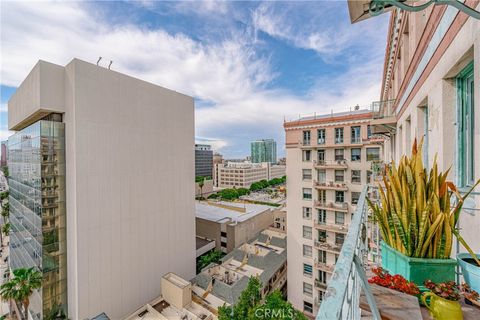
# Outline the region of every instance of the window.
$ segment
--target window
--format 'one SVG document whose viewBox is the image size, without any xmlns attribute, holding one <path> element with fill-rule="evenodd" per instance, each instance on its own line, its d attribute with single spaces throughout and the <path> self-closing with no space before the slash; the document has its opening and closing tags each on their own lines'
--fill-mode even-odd
<svg viewBox="0 0 480 320">
<path fill-rule="evenodd" d="M 341 212 L 337 212 L 336 210 L 335 215 L 335 224 L 344 225 L 345 223 L 345 213 Z"/>
<path fill-rule="evenodd" d="M 318 276 L 319 274 L 318 281 L 322 283 L 326 283 L 326 272 L 324 271 L 319 271 Z"/>
<path fill-rule="evenodd" d="M 361 141 L 361 127 L 359 126 L 352 126 L 351 129 L 351 143 L 360 143 Z"/>
<path fill-rule="evenodd" d="M 367 125 L 367 138 L 370 139 L 372 135 L 371 126 L 369 125 Z"/>
<path fill-rule="evenodd" d="M 317 141 L 319 145 L 324 144 L 325 144 L 325 129 L 318 129 L 317 131 L 318 141 Z"/>
<path fill-rule="evenodd" d="M 344 241 L 345 235 L 340 233 L 336 233 L 335 236 L 335 244 L 338 245 L 343 245 Z"/>
<path fill-rule="evenodd" d="M 221 241 L 221 247 L 226 248 L 227 248 L 227 243 L 222 241 Z"/>
<path fill-rule="evenodd" d="M 307 226 L 303 226 L 303 238 L 310 239 L 312 239 L 312 227 Z"/>
<path fill-rule="evenodd" d="M 366 175 L 367 181 L 366 179 L 367 183 L 371 183 L 372 170 L 371 172 L 371 170 L 367 170 Z"/>
<path fill-rule="evenodd" d="M 319 202 L 324 203 L 326 202 L 326 190 L 319 190 L 318 193 L 318 198 Z"/>
<path fill-rule="evenodd" d="M 322 263 L 326 263 L 327 262 L 327 258 L 326 251 L 320 250 L 318 250 L 318 262 Z"/>
<path fill-rule="evenodd" d="M 312 267 L 312 265 L 306 264 L 304 262 L 303 267 L 303 274 L 306 276 L 311 277 L 313 272 Z"/>
<path fill-rule="evenodd" d="M 317 152 L 317 158 L 319 163 L 324 163 L 325 161 L 325 150 L 323 149 L 319 149 Z"/>
<path fill-rule="evenodd" d="M 335 202 L 339 203 L 343 203 L 344 201 L 344 191 L 335 191 Z"/>
<path fill-rule="evenodd" d="M 320 170 L 319 169 L 317 174 L 318 178 L 318 182 L 323 183 L 327 182 L 326 181 L 326 171 L 323 169 Z"/>
<path fill-rule="evenodd" d="M 308 245 L 303 245 L 303 256 L 307 257 L 311 257 L 312 255 L 312 247 Z"/>
<path fill-rule="evenodd" d="M 318 219 L 318 223 L 321 224 L 325 224 L 326 222 L 326 210 L 324 209 L 318 209 L 317 211 Z"/>
<path fill-rule="evenodd" d="M 303 150 L 303 154 L 302 152 L 303 157 L 302 160 L 305 161 L 311 161 L 311 150 Z"/>
<path fill-rule="evenodd" d="M 304 282 L 303 283 L 303 293 L 308 296 L 312 296 L 313 290 L 313 288 L 311 284 Z"/>
<path fill-rule="evenodd" d="M 354 205 L 358 204 L 358 201 L 361 193 L 359 192 L 351 192 L 351 204 Z"/>
<path fill-rule="evenodd" d="M 335 182 L 344 182 L 344 170 L 335 170 Z"/>
<path fill-rule="evenodd" d="M 312 303 L 306 301 L 302 302 L 304 303 L 304 312 L 312 314 L 313 312 L 313 307 Z"/>
<path fill-rule="evenodd" d="M 312 173 L 311 169 L 303 169 L 302 172 L 302 179 L 305 180 L 311 180 L 312 178 Z"/>
<path fill-rule="evenodd" d="M 303 207 L 303 218 L 306 219 L 310 219 L 311 217 L 311 213 L 312 209 L 308 207 Z"/>
<path fill-rule="evenodd" d="M 335 160 L 337 161 L 344 160 L 344 149 L 335 149 Z"/>
<path fill-rule="evenodd" d="M 321 242 L 326 242 L 326 239 L 327 235 L 325 230 L 318 230 L 318 241 Z"/>
<path fill-rule="evenodd" d="M 221 231 L 221 237 L 227 237 L 227 233 L 223 231 Z"/>
<path fill-rule="evenodd" d="M 474 168 L 474 155 L 475 151 L 474 142 L 475 129 L 474 116 L 474 82 L 473 61 L 461 72 L 457 78 L 458 114 L 458 179 L 459 186 L 464 187 L 472 185 L 474 182 L 475 175 Z"/>
<path fill-rule="evenodd" d="M 343 128 L 335 128 L 335 143 L 338 144 L 343 143 Z"/>
<path fill-rule="evenodd" d="M 310 145 L 310 138 L 311 132 L 309 131 L 303 131 L 303 145 Z"/>
<path fill-rule="evenodd" d="M 366 153 L 367 161 L 381 160 L 380 159 L 380 149 L 378 148 L 366 148 Z"/>
<path fill-rule="evenodd" d="M 308 200 L 312 199 L 312 189 L 310 188 L 303 188 L 303 199 Z"/>
<path fill-rule="evenodd" d="M 361 148 L 352 148 L 351 151 L 351 161 L 361 161 Z"/>
<path fill-rule="evenodd" d="M 325 293 L 325 291 L 319 290 L 318 293 L 319 294 L 318 299 L 319 301 L 323 301 Z"/>
<path fill-rule="evenodd" d="M 351 173 L 351 182 L 354 183 L 361 183 L 361 171 L 359 170 L 352 170 Z"/>
</svg>

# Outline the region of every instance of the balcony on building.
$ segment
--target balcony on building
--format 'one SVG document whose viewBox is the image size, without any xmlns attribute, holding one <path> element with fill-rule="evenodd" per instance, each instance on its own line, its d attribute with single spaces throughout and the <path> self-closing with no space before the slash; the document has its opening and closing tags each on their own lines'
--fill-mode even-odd
<svg viewBox="0 0 480 320">
<path fill-rule="evenodd" d="M 337 254 L 340 253 L 341 249 L 342 249 L 343 243 L 334 244 L 332 243 L 326 242 L 326 239 L 322 238 L 318 238 L 320 239 L 314 241 L 314 247 L 317 249 L 323 250 L 329 252 Z"/>
<path fill-rule="evenodd" d="M 315 279 L 315 287 L 319 289 L 325 289 L 327 288 L 327 284 L 318 279 Z"/>
<path fill-rule="evenodd" d="M 315 188 L 323 190 L 331 190 L 348 191 L 348 187 L 346 183 L 342 182 L 333 182 L 335 181 L 321 182 L 315 181 L 314 184 Z"/>
<path fill-rule="evenodd" d="M 317 269 L 328 272 L 329 273 L 333 273 L 335 266 L 333 265 L 328 264 L 323 262 L 321 262 L 316 259 L 315 260 L 314 265 L 316 269 Z"/>
<path fill-rule="evenodd" d="M 318 229 L 332 232 L 339 233 L 347 234 L 348 232 L 348 225 L 343 224 L 325 223 L 322 222 L 318 220 L 315 220 L 314 223 L 314 227 Z"/>
<path fill-rule="evenodd" d="M 348 167 L 347 161 L 344 159 L 340 160 L 335 160 L 331 161 L 321 160 L 314 160 L 314 166 L 317 168 L 326 169 L 330 168 L 335 169 L 347 169 Z"/>
<path fill-rule="evenodd" d="M 372 134 L 379 134 L 388 136 L 395 133 L 396 129 L 396 125 L 397 121 L 394 109 L 395 100 L 388 100 L 384 101 L 379 101 L 373 102 L 371 106 L 373 117 L 370 123 L 371 129 Z"/>
<path fill-rule="evenodd" d="M 317 200 L 317 201 L 314 202 L 314 206 L 320 209 L 332 210 L 339 211 L 348 212 L 348 203 L 344 202 L 330 202 Z"/>
</svg>

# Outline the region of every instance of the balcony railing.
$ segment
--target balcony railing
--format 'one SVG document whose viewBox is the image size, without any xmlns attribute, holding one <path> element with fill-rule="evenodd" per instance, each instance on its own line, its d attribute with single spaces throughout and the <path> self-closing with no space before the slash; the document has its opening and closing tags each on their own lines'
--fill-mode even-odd
<svg viewBox="0 0 480 320">
<path fill-rule="evenodd" d="M 348 191 L 348 187 L 346 183 L 340 182 L 328 181 L 330 182 L 322 182 L 314 181 L 315 187 L 319 188 L 320 189 L 337 190 Z"/>
<path fill-rule="evenodd" d="M 315 287 L 319 289 L 325 289 L 327 288 L 327 284 L 317 279 L 315 279 Z"/>
<path fill-rule="evenodd" d="M 336 224 L 324 223 L 318 220 L 315 220 L 314 223 L 314 227 L 319 229 L 333 232 L 340 233 L 345 233 L 345 235 L 348 231 L 348 225 L 340 224 Z"/>
<path fill-rule="evenodd" d="M 358 144 L 362 142 L 362 139 L 359 137 L 352 137 L 351 139 L 351 143 L 354 144 Z"/>
<path fill-rule="evenodd" d="M 334 265 L 330 265 L 323 262 L 319 262 L 316 258 L 314 264 L 315 268 L 331 273 L 334 271 Z"/>
<path fill-rule="evenodd" d="M 344 202 L 339 203 L 333 202 L 329 202 L 317 200 L 317 201 L 314 202 L 314 206 L 319 208 L 329 210 L 348 211 L 348 204 Z"/>
<path fill-rule="evenodd" d="M 344 159 L 340 160 L 335 160 L 331 161 L 321 160 L 314 160 L 314 166 L 324 168 L 336 168 L 347 169 L 348 167 L 347 161 Z"/>
<path fill-rule="evenodd" d="M 328 251 L 334 253 L 340 253 L 340 252 L 342 249 L 343 244 L 335 244 L 329 243 L 325 241 L 319 241 L 315 240 L 314 243 L 314 247 L 321 250 Z"/>
<path fill-rule="evenodd" d="M 355 214 L 342 248 L 331 279 L 316 318 L 318 320 L 343 319 L 360 319 L 361 314 L 360 305 L 360 295 L 362 288 L 369 304 L 373 319 L 381 319 L 379 312 L 369 286 L 365 273 L 364 264 L 367 256 L 368 240 L 367 233 L 368 211 L 366 201 L 367 191 L 367 185 L 363 190 L 360 197 Z"/>
<path fill-rule="evenodd" d="M 395 103 L 395 100 L 387 100 L 383 101 L 378 101 L 372 102 L 371 108 L 373 113 L 373 119 L 380 119 L 395 116 L 394 112 L 393 107 Z"/>
</svg>

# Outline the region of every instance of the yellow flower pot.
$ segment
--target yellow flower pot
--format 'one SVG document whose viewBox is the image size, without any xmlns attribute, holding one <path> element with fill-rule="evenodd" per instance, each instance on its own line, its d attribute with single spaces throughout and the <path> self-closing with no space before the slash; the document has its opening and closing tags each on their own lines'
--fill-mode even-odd
<svg viewBox="0 0 480 320">
<path fill-rule="evenodd" d="M 448 300 L 438 296 L 432 292 L 427 292 L 422 295 L 421 299 L 424 304 L 429 310 L 430 315 L 437 320 L 463 320 L 463 316 L 460 303 L 458 301 L 454 301 Z M 427 297 L 430 297 L 429 303 L 426 302 Z"/>
</svg>

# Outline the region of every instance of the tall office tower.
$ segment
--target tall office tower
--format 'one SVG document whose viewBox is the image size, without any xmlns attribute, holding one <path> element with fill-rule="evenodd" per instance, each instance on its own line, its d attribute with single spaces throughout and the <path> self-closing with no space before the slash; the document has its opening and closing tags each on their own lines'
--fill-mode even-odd
<svg viewBox="0 0 480 320">
<path fill-rule="evenodd" d="M 213 152 L 210 145 L 202 144 L 195 144 L 195 176 L 208 177 L 212 177 L 213 173 Z"/>
<path fill-rule="evenodd" d="M 269 163 L 275 164 L 277 161 L 277 155 L 276 144 L 275 140 L 271 139 L 261 139 L 263 140 L 258 140 L 251 142 L 251 162 L 254 163 L 271 162 Z"/>
<path fill-rule="evenodd" d="M 192 98 L 181 94 L 74 58 L 66 67 L 39 61 L 8 102 L 9 129 L 17 132 L 9 140 L 11 187 L 10 197 L 12 222 L 10 267 L 14 269 L 22 267 L 34 267 L 43 273 L 43 285 L 32 295 L 30 311 L 33 319 L 43 319 L 54 305 L 60 305 L 73 320 L 89 318 L 104 312 L 112 319 L 119 319 L 160 294 L 161 275 L 173 270 L 189 280 L 195 274 L 194 154 L 194 107 Z"/>
<path fill-rule="evenodd" d="M 369 182 L 371 173 L 371 162 L 380 160 L 381 150 L 378 139 L 370 135 L 369 125 L 373 114 L 368 110 L 356 110 L 352 112 L 339 113 L 305 118 L 284 124 L 286 134 L 287 192 L 288 272 L 288 298 L 295 307 L 309 315 L 316 314 L 333 271 L 363 186 Z"/>
</svg>

